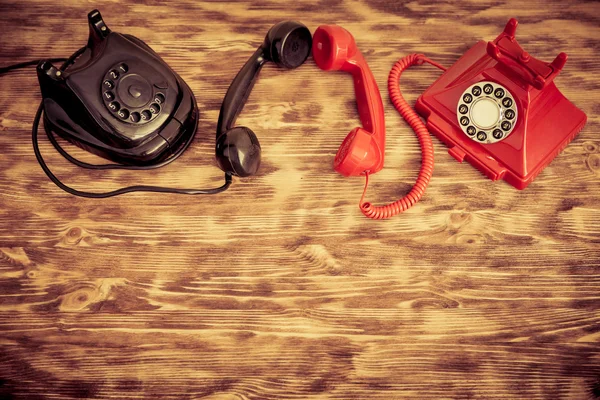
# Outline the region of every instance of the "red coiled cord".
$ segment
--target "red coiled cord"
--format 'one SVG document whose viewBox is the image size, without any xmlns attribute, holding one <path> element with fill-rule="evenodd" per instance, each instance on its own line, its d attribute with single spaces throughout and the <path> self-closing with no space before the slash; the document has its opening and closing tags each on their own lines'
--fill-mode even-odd
<svg viewBox="0 0 600 400">
<path fill-rule="evenodd" d="M 392 102 L 403 118 L 407 121 L 418 137 L 422 153 L 422 163 L 416 183 L 407 195 L 393 203 L 385 206 L 374 206 L 369 202 L 363 202 L 368 185 L 368 171 L 365 173 L 366 179 L 364 191 L 360 201 L 360 208 L 363 214 L 369 218 L 374 219 L 387 219 L 405 211 L 419 201 L 424 193 L 433 173 L 434 161 L 433 146 L 430 134 L 418 115 L 402 96 L 400 91 L 399 82 L 401 74 L 409 67 L 415 65 L 420 65 L 426 62 L 445 71 L 446 68 L 435 62 L 429 59 L 422 54 L 412 54 L 403 58 L 396 63 L 390 73 L 388 80 L 388 89 L 390 96 Z"/>
</svg>

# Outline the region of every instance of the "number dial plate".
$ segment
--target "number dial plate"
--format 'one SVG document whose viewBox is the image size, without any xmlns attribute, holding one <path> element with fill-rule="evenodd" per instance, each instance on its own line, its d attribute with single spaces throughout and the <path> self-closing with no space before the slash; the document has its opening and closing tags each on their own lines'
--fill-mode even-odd
<svg viewBox="0 0 600 400">
<path fill-rule="evenodd" d="M 464 133 L 473 141 L 484 144 L 491 144 L 506 139 L 514 129 L 518 119 L 518 113 L 515 100 L 511 93 L 503 86 L 491 81 L 482 81 L 468 87 L 462 94 L 457 105 L 457 117 L 458 123 Z"/>
<path fill-rule="evenodd" d="M 121 121 L 132 124 L 143 124 L 149 122 L 154 119 L 160 114 L 162 106 L 166 100 L 166 89 L 159 90 L 154 84 L 144 85 L 145 78 L 141 78 L 135 74 L 135 66 L 131 66 L 123 62 L 120 62 L 109 69 L 105 75 L 101 85 L 101 94 L 105 104 L 111 113 Z M 125 99 L 121 98 L 123 93 L 128 94 L 134 98 Z M 138 80 L 129 86 L 124 87 L 119 85 L 130 85 L 126 82 Z M 129 106 L 125 103 L 128 103 L 134 106 Z M 136 101 L 139 97 L 141 101 Z"/>
</svg>

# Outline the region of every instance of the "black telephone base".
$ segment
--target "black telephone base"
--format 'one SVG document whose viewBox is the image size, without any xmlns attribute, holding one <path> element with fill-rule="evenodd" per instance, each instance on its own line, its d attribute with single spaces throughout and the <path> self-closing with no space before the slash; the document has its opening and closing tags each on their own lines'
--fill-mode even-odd
<svg viewBox="0 0 600 400">
<path fill-rule="evenodd" d="M 112 32 L 103 21 L 99 11 L 95 10 L 88 14 L 90 34 L 87 46 L 69 67 L 62 71 L 47 61 L 39 62 L 37 73 L 43 98 L 44 126 L 47 132 L 53 132 L 74 144 L 92 153 L 124 165 L 150 165 L 157 164 L 173 155 L 195 135 L 199 114 L 194 96 L 188 85 L 148 46 L 137 37 Z"/>
</svg>

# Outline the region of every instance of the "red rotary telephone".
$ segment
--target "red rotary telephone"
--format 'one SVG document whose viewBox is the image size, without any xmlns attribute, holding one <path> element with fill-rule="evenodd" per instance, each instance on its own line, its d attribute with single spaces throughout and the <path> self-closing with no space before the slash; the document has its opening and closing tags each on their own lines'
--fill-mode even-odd
<svg viewBox="0 0 600 400">
<path fill-rule="evenodd" d="M 379 171 L 383 166 L 385 146 L 385 121 L 382 100 L 374 77 L 350 33 L 337 25 L 326 25 L 319 27 L 313 36 L 313 59 L 322 70 L 343 70 L 353 75 L 359 113 L 364 127 L 352 130 L 340 147 L 334 161 L 334 169 L 345 176 L 366 175 L 365 191 L 359 204 L 364 216 L 375 219 L 389 218 L 406 210 L 420 200 L 431 178 L 433 170 L 433 148 L 430 131 L 450 147 L 449 153 L 460 162 L 466 160 L 493 180 L 503 179 L 518 189 L 524 189 L 577 134 L 586 123 L 586 115 L 562 95 L 553 82 L 566 63 L 567 55 L 561 52 L 552 63 L 545 63 L 534 58 L 521 48 L 515 38 L 517 20 L 511 19 L 501 34 L 492 42 L 480 41 L 448 69 L 420 54 L 409 55 L 397 62 L 389 75 L 388 88 L 392 103 L 417 134 L 422 150 L 422 166 L 415 184 L 409 193 L 398 201 L 382 207 L 364 201 L 369 175 Z M 424 61 L 445 71 L 417 100 L 416 109 L 427 121 L 426 126 L 401 95 L 399 84 L 401 72 Z"/>
<path fill-rule="evenodd" d="M 453 65 L 447 69 L 421 54 L 408 55 L 396 63 L 389 75 L 388 88 L 392 103 L 416 133 L 422 149 L 422 165 L 416 183 L 407 195 L 395 202 L 382 207 L 375 206 L 361 198 L 360 207 L 365 216 L 375 219 L 389 218 L 406 210 L 420 200 L 430 180 L 433 170 L 433 147 L 429 131 L 449 146 L 449 153 L 461 163 L 465 159 L 492 180 L 503 179 L 518 189 L 524 189 L 567 145 L 584 128 L 587 116 L 560 93 L 553 81 L 565 65 L 567 58 L 566 53 L 560 53 L 552 63 L 544 63 L 523 50 L 514 37 L 518 23 L 513 17 L 502 32 L 493 42 L 479 41 Z M 360 116 L 365 128 L 357 128 L 350 133 L 339 150 L 335 160 L 335 170 L 346 176 L 365 175 L 367 188 L 369 174 L 379 171 L 382 167 L 385 140 L 383 107 L 374 78 L 349 32 L 338 26 L 322 26 L 315 33 L 313 39 L 313 57 L 320 68 L 326 70 L 343 70 L 353 74 Z M 426 126 L 401 95 L 399 84 L 400 76 L 407 68 L 426 62 L 445 71 L 417 100 L 416 109 L 427 121 Z"/>
</svg>

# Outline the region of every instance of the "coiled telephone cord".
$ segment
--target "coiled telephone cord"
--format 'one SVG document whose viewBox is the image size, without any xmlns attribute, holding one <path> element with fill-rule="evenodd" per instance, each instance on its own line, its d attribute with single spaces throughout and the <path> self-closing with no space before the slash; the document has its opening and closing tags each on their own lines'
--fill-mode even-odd
<svg viewBox="0 0 600 400">
<path fill-rule="evenodd" d="M 433 145 L 430 134 L 419 116 L 403 97 L 400 90 L 399 82 L 402 73 L 411 66 L 420 65 L 426 62 L 444 71 L 446 68 L 421 54 L 411 54 L 399 60 L 391 70 L 388 80 L 388 89 L 392 103 L 416 134 L 419 141 L 422 153 L 422 164 L 416 182 L 408 194 L 393 203 L 383 206 L 375 206 L 371 203 L 364 200 L 368 186 L 369 178 L 368 170 L 365 174 L 366 179 L 365 186 L 359 205 L 362 212 L 366 217 L 377 220 L 390 218 L 407 210 L 421 199 L 432 176 L 434 165 Z"/>
</svg>

